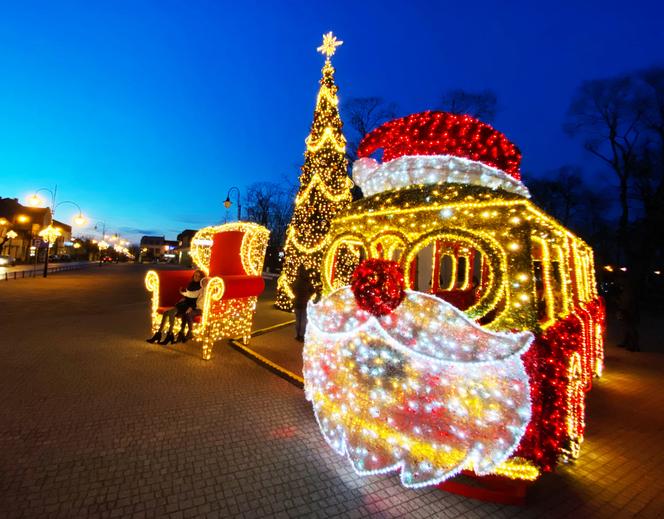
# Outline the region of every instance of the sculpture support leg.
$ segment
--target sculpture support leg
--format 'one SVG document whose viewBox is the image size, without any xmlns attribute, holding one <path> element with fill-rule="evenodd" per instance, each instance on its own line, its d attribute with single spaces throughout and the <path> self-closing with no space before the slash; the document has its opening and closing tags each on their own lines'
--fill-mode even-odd
<svg viewBox="0 0 664 519">
<path fill-rule="evenodd" d="M 204 334 L 203 341 L 203 348 L 202 355 L 204 360 L 210 360 L 212 352 L 212 348 L 213 342 L 210 331 L 210 326 L 207 326 Z"/>
</svg>

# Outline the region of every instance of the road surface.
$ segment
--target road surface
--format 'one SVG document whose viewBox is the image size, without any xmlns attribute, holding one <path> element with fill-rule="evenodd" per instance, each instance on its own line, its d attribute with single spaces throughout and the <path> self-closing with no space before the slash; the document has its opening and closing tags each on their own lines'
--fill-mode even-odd
<svg viewBox="0 0 664 519">
<path fill-rule="evenodd" d="M 325 443 L 302 391 L 220 342 L 211 361 L 202 361 L 194 350 L 166 348 L 143 342 L 149 334 L 148 298 L 143 286 L 143 265 L 110 265 L 102 269 L 93 268 L 0 285 L 0 517 L 368 517 L 632 517 L 655 517 L 664 511 L 664 463 L 662 441 L 664 393 L 661 389 L 662 355 L 633 354 L 609 347 L 606 376 L 596 383 L 589 400 L 588 431 L 579 462 L 561 468 L 557 474 L 544 476 L 531 490 L 526 508 L 489 504 L 431 489 L 410 490 L 402 488 L 395 474 L 360 477 Z M 265 300 L 261 305 L 261 325 L 284 317 Z"/>
</svg>

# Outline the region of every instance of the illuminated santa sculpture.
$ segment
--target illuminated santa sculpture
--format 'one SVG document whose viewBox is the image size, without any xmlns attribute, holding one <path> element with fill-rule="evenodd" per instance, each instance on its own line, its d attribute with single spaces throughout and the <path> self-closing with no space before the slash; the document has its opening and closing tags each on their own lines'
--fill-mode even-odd
<svg viewBox="0 0 664 519">
<path fill-rule="evenodd" d="M 503 134 L 474 118 L 439 112 L 425 112 L 389 122 L 367 135 L 360 145 L 352 176 L 365 195 L 332 221 L 323 263 L 324 296 L 318 304 L 311 303 L 304 352 L 305 389 L 327 443 L 347 457 L 360 475 L 399 470 L 402 483 L 409 487 L 437 484 L 462 470 L 532 481 L 560 460 L 577 457 L 584 432 L 584 400 L 594 374 L 601 374 L 604 307 L 596 292 L 591 248 L 532 203 L 519 175 L 520 151 Z M 343 278 L 335 265 L 341 247 L 355 252 L 358 265 L 351 278 Z M 382 148 L 382 162 L 369 157 Z"/>
</svg>

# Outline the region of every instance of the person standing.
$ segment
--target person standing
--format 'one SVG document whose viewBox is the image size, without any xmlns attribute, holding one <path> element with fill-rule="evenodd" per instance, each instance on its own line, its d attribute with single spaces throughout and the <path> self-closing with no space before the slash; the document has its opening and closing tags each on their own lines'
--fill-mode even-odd
<svg viewBox="0 0 664 519">
<path fill-rule="evenodd" d="M 299 265 L 295 280 L 292 286 L 294 297 L 293 303 L 296 321 L 296 340 L 303 342 L 307 323 L 307 303 L 315 292 L 310 273 L 303 265 Z"/>
</svg>

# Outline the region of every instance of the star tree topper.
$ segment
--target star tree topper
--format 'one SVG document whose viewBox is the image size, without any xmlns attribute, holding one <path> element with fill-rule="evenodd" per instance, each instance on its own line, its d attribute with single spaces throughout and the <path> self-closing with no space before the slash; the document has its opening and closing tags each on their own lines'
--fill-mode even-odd
<svg viewBox="0 0 664 519">
<path fill-rule="evenodd" d="M 337 47 L 343 44 L 343 41 L 337 40 L 331 31 L 323 35 L 323 44 L 317 48 L 317 51 L 325 55 L 328 62 L 333 54 L 334 55 Z"/>
</svg>

